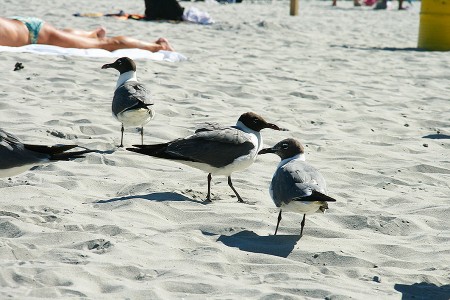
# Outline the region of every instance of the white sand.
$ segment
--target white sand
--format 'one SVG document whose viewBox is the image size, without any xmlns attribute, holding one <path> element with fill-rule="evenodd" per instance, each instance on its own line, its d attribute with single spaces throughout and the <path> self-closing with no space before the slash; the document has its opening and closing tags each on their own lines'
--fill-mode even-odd
<svg viewBox="0 0 450 300">
<path fill-rule="evenodd" d="M 112 118 L 110 108 L 117 72 L 99 68 L 110 59 L 48 56 L 23 53 L 0 53 L 0 127 L 30 143 L 49 144 L 75 143 L 103 151 L 72 162 L 61 162 L 45 165 L 0 183 L 0 299 L 60 298 L 74 296 L 91 299 L 289 299 L 293 298 L 322 299 L 406 299 L 447 299 L 450 294 L 449 128 L 450 54 L 413 51 L 417 44 L 420 2 L 407 11 L 375 11 L 369 8 L 353 8 L 351 2 L 340 1 L 335 9 L 327 2 L 301 2 L 299 17 L 289 17 L 289 3 L 281 0 L 271 4 L 212 5 L 182 2 L 183 6 L 194 5 L 209 12 L 217 22 L 214 26 L 126 21 L 109 18 L 72 18 L 74 12 L 144 12 L 144 1 L 70 0 L 4 0 L 0 6 L 0 15 L 34 15 L 57 26 L 90 29 L 103 24 L 111 35 L 125 34 L 144 39 L 169 38 L 176 50 L 191 59 L 180 63 L 137 61 L 138 76 L 153 91 L 157 116 L 146 128 L 145 143 L 163 142 L 192 133 L 196 123 L 212 121 L 233 125 L 241 112 L 254 111 L 282 127 L 290 128 L 288 132 L 263 131 L 267 147 L 288 136 L 300 139 L 307 147 L 307 160 L 321 170 L 328 183 L 330 195 L 338 199 L 325 214 L 307 216 L 304 236 L 299 239 L 301 215 L 285 213 L 277 236 L 272 236 L 278 212 L 269 198 L 268 185 L 279 158 L 273 155 L 262 156 L 246 171 L 233 175 L 235 188 L 254 205 L 238 204 L 223 177 L 213 178 L 213 205 L 200 204 L 206 195 L 206 173 L 173 162 L 156 159 L 114 148 L 119 143 L 120 124 Z M 128 129 L 124 138 L 127 146 L 141 142 L 137 130 Z M 13 73 L 14 63 L 22 62 L 26 69 Z"/>
</svg>

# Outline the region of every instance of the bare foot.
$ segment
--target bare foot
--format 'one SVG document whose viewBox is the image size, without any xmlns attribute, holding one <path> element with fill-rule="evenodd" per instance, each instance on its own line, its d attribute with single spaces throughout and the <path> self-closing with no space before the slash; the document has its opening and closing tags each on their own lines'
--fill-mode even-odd
<svg viewBox="0 0 450 300">
<path fill-rule="evenodd" d="M 104 38 L 106 35 L 106 28 L 102 26 L 99 27 L 92 32 L 93 35 L 96 35 L 93 37 L 100 38 Z"/>
<path fill-rule="evenodd" d="M 162 47 L 162 50 L 171 51 L 175 51 L 173 47 L 171 46 L 166 38 L 160 38 L 154 42 Z"/>
</svg>

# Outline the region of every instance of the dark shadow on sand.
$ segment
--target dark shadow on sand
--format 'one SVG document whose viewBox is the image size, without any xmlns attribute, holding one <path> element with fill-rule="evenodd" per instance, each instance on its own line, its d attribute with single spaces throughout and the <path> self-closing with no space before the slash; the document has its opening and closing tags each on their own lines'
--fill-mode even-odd
<svg viewBox="0 0 450 300">
<path fill-rule="evenodd" d="M 105 154 L 114 154 L 116 151 L 116 149 L 111 149 L 113 150 L 93 150 L 92 153 Z"/>
<path fill-rule="evenodd" d="M 450 299 L 450 285 L 438 286 L 428 283 L 422 282 L 420 283 L 415 283 L 411 285 L 401 284 L 395 284 L 394 289 L 397 291 L 402 293 L 402 300 L 432 300 L 430 299 L 437 300 L 446 300 Z"/>
<path fill-rule="evenodd" d="M 428 134 L 430 135 L 423 136 L 423 138 L 434 139 L 450 139 L 450 135 L 442 134 Z"/>
<path fill-rule="evenodd" d="M 106 200 L 100 200 L 95 202 L 98 203 L 109 203 L 119 201 L 125 201 L 134 199 L 138 198 L 142 198 L 149 201 L 156 201 L 160 202 L 169 201 L 186 201 L 198 203 L 204 203 L 201 201 L 192 199 L 180 194 L 171 192 L 159 192 L 157 193 L 152 193 L 144 195 L 132 195 L 114 198 L 113 198 Z"/>
<path fill-rule="evenodd" d="M 297 243 L 300 239 L 300 235 L 278 235 L 260 236 L 252 231 L 245 230 L 230 236 L 222 235 L 216 240 L 229 247 L 236 247 L 243 251 L 257 253 L 267 254 L 286 258 L 292 251 Z M 205 231 L 204 234 L 209 235 Z"/>
<path fill-rule="evenodd" d="M 347 45 L 330 45 L 330 47 L 332 47 L 339 48 L 337 47 L 343 48 L 361 50 L 367 50 L 374 51 L 372 50 L 385 51 L 390 51 L 394 52 L 396 51 L 415 52 L 433 52 L 419 48 L 407 47 L 406 48 L 386 47 L 366 47 Z"/>
</svg>

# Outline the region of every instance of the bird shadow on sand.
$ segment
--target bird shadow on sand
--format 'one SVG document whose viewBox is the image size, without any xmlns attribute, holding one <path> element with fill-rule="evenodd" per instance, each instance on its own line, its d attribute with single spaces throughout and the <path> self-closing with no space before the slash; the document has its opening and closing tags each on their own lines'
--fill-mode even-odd
<svg viewBox="0 0 450 300">
<path fill-rule="evenodd" d="M 170 201 L 174 202 L 181 201 L 186 201 L 198 203 L 204 203 L 201 201 L 192 199 L 183 195 L 177 193 L 171 192 L 155 192 L 157 193 L 153 193 L 142 195 L 131 195 L 113 198 L 105 200 L 101 200 L 94 202 L 100 204 L 104 203 L 108 203 L 120 201 L 124 201 L 136 199 L 138 198 L 150 201 L 156 201 L 161 202 Z"/>
<path fill-rule="evenodd" d="M 368 50 L 372 51 L 373 50 L 386 51 L 390 51 L 394 52 L 399 51 L 421 52 L 426 52 L 426 50 L 420 48 L 408 47 L 403 48 L 391 47 L 365 47 L 357 46 L 347 45 L 343 44 L 345 45 L 330 45 L 330 47 L 351 49 L 362 50 Z"/>
<path fill-rule="evenodd" d="M 438 133 L 436 134 L 430 134 L 422 137 L 422 138 L 433 139 L 450 139 L 450 135 L 442 134 L 438 134 Z"/>
<path fill-rule="evenodd" d="M 425 300 L 431 299 L 436 300 L 446 300 L 450 299 L 450 285 L 438 286 L 434 284 L 423 282 L 419 283 L 415 283 L 411 285 L 403 284 L 395 284 L 394 287 L 395 290 L 402 293 L 402 300 L 408 300 L 412 299 Z"/>
<path fill-rule="evenodd" d="M 286 258 L 293 250 L 297 243 L 300 239 L 300 235 L 276 235 L 260 236 L 252 231 L 245 230 L 229 236 L 221 234 L 217 240 L 229 247 L 235 247 L 247 252 L 267 254 Z M 214 235 L 210 233 L 202 232 L 206 235 Z"/>
</svg>

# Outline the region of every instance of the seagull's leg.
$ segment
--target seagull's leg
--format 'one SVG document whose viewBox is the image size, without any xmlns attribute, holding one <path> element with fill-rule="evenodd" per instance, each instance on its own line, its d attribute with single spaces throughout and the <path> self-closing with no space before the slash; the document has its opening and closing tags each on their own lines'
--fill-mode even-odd
<svg viewBox="0 0 450 300">
<path fill-rule="evenodd" d="M 208 185 L 208 191 L 206 200 L 203 202 L 207 203 L 212 202 L 211 199 L 210 193 L 211 181 L 212 177 L 210 172 L 207 177 Z"/>
<path fill-rule="evenodd" d="M 303 229 L 305 224 L 305 220 L 306 214 L 304 214 L 303 219 L 301 223 L 301 229 L 300 236 L 304 235 L 303 234 Z"/>
<path fill-rule="evenodd" d="M 244 203 L 243 199 L 241 197 L 238 193 L 233 186 L 231 179 L 231 176 L 228 176 L 228 184 L 231 188 L 235 194 L 238 199 L 238 202 L 243 203 Z"/>
<path fill-rule="evenodd" d="M 281 208 L 278 216 L 278 219 L 275 232 L 274 235 L 276 235 L 278 230 L 279 224 L 282 218 L 282 211 Z"/>
<path fill-rule="evenodd" d="M 121 130 L 121 142 L 119 147 L 123 147 L 123 142 L 124 128 L 123 124 L 122 123 Z"/>
<path fill-rule="evenodd" d="M 143 143 L 144 135 L 144 130 L 142 126 L 141 129 L 141 145 L 145 144 Z"/>
</svg>

